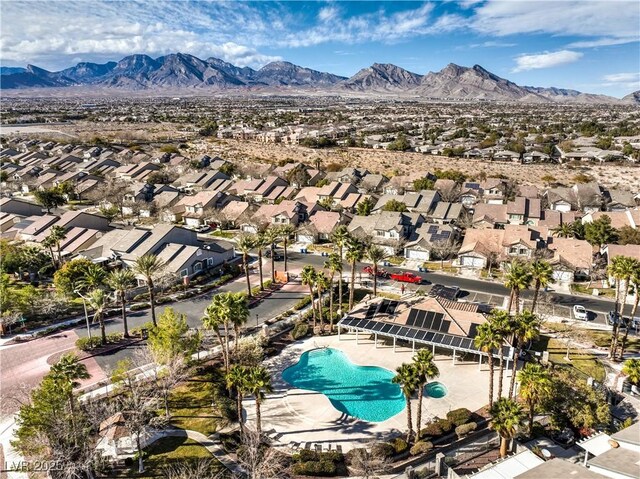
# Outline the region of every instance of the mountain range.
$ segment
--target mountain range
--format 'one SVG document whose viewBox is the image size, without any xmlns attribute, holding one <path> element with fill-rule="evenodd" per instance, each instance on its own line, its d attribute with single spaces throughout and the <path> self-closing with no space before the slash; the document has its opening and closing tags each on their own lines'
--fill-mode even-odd
<svg viewBox="0 0 640 479">
<path fill-rule="evenodd" d="M 216 58 L 201 59 L 189 54 L 178 53 L 154 58 L 141 54 L 130 55 L 119 61 L 101 64 L 84 62 L 57 72 L 51 72 L 32 65 L 25 67 L 0 67 L 0 89 L 18 89 L 87 86 L 113 88 L 126 91 L 134 90 L 191 89 L 282 92 L 311 91 L 315 93 L 365 95 L 371 93 L 390 94 L 433 99 L 539 102 L 613 103 L 640 104 L 640 92 L 631 93 L 621 100 L 610 96 L 585 93 L 574 90 L 521 86 L 487 71 L 482 66 L 464 67 L 451 63 L 438 72 L 430 72 L 425 75 L 414 73 L 392 64 L 376 63 L 348 78 L 303 67 L 284 61 L 271 62 L 258 70 L 247 67 L 239 67 Z"/>
</svg>

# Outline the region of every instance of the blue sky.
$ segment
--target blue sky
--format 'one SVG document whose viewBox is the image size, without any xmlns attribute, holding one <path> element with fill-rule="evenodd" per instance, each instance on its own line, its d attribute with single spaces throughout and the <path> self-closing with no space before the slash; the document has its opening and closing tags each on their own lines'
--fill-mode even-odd
<svg viewBox="0 0 640 479">
<path fill-rule="evenodd" d="M 30 63 L 52 70 L 61 69 L 82 61 L 104 62 L 135 53 L 146 53 L 154 57 L 178 51 L 193 54 L 201 58 L 218 57 L 237 65 L 257 68 L 271 61 L 283 59 L 303 66 L 348 76 L 375 62 L 392 63 L 420 74 L 439 70 L 451 62 L 466 66 L 478 65 L 522 85 L 554 86 L 619 96 L 640 89 L 640 1 L 598 0 L 482 0 L 418 2 L 408 1 L 311 2 L 115 1 L 85 0 L 30 1 L 5 0 L 0 3 L 0 60 L 4 66 L 23 66 Z"/>
</svg>

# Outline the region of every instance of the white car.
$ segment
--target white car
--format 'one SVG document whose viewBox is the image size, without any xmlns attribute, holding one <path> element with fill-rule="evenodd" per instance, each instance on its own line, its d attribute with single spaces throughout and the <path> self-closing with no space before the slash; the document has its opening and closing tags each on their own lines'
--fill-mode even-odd
<svg viewBox="0 0 640 479">
<path fill-rule="evenodd" d="M 573 314 L 574 318 L 580 320 L 585 320 L 585 322 L 588 318 L 588 314 L 586 309 L 581 305 L 574 305 L 573 308 Z"/>
</svg>

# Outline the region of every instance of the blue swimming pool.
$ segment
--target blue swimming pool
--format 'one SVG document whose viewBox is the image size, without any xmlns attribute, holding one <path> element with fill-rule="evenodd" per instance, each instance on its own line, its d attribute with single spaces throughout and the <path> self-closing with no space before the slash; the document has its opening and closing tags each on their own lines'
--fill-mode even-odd
<svg viewBox="0 0 640 479">
<path fill-rule="evenodd" d="M 328 348 L 313 350 L 303 353 L 298 363 L 284 370 L 282 376 L 286 382 L 297 388 L 316 391 L 325 395 L 337 410 L 347 415 L 373 422 L 383 421 L 401 412 L 405 407 L 405 400 L 398 385 L 391 383 L 394 372 L 379 367 L 354 365 L 341 350 Z"/>
</svg>

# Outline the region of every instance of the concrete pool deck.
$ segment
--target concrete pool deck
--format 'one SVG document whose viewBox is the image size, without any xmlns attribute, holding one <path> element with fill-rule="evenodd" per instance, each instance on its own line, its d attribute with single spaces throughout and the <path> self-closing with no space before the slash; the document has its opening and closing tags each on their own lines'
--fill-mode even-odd
<svg viewBox="0 0 640 479">
<path fill-rule="evenodd" d="M 329 347 L 342 350 L 352 363 L 359 365 L 379 366 L 393 371 L 404 362 L 410 362 L 414 353 L 410 348 L 397 346 L 394 353 L 393 346 L 383 345 L 380 339 L 377 346 L 367 335 L 360 334 L 357 343 L 355 334 L 342 334 L 340 339 L 336 336 L 319 337 L 315 336 L 294 343 L 286 348 L 277 356 L 267 361 L 266 365 L 272 373 L 273 391 L 261 405 L 262 430 L 278 443 L 284 446 L 294 443 L 303 448 L 309 443 L 321 446 L 323 450 L 340 445 L 344 452 L 376 440 L 383 440 L 406 432 L 406 411 L 402 412 L 382 422 L 369 422 L 345 415 L 334 408 L 328 398 L 322 393 L 294 388 L 282 379 L 282 371 L 296 363 L 303 352 L 318 348 Z M 475 411 L 488 403 L 488 366 L 485 361 L 480 370 L 477 358 L 464 362 L 457 359 L 454 366 L 451 355 L 436 354 L 436 364 L 440 371 L 440 376 L 434 380 L 443 383 L 448 390 L 447 396 L 439 399 L 424 397 L 422 425 L 435 416 L 444 417 L 448 411 L 462 407 Z M 251 425 L 255 420 L 255 407 L 253 399 L 246 399 L 244 405 L 247 421 Z M 412 400 L 412 414 L 415 428 L 417 398 Z M 508 377 L 505 373 L 504 389 L 508 388 Z"/>
</svg>

